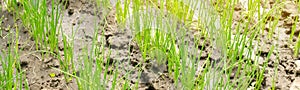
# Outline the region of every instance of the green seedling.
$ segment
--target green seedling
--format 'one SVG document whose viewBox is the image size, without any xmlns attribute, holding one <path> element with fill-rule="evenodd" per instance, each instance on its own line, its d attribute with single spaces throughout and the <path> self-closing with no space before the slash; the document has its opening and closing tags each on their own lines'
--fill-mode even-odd
<svg viewBox="0 0 300 90">
<path fill-rule="evenodd" d="M 294 41 L 292 41 L 295 33 L 295 32 L 298 21 L 298 17 L 296 17 L 293 22 L 293 25 L 291 31 L 289 39 L 291 43 L 292 42 Z"/>
<path fill-rule="evenodd" d="M 300 51 L 300 35 L 298 35 L 297 42 L 296 41 L 296 46 L 294 48 L 294 57 L 297 57 Z"/>
<path fill-rule="evenodd" d="M 95 23 L 93 39 L 92 41 L 91 48 L 88 49 L 87 46 L 82 50 L 81 55 L 79 61 L 83 63 L 83 65 L 80 65 L 79 69 L 79 73 L 80 79 L 77 79 L 78 87 L 80 89 L 87 90 L 91 90 L 106 89 L 106 86 L 108 86 L 108 82 L 110 82 L 110 78 L 113 78 L 112 85 L 111 89 L 117 88 L 119 83 L 117 78 L 119 72 L 118 68 L 114 67 L 114 64 L 119 62 L 112 61 L 109 57 L 111 52 L 109 51 L 105 51 L 104 46 L 105 46 L 104 37 L 103 39 L 105 30 L 104 28 L 107 24 L 103 27 L 99 27 L 97 22 Z M 97 0 L 97 8 L 95 8 L 95 14 L 99 8 L 103 9 L 104 8 L 103 14 L 98 14 L 103 17 L 107 17 L 109 12 L 110 11 L 108 11 L 111 7 L 108 0 L 100 1 L 102 0 Z M 108 75 L 109 69 L 110 65 L 108 63 L 113 62 L 112 65 L 114 69 L 114 72 L 109 73 L 110 74 L 112 74 L 112 76 Z M 98 35 L 98 30 L 102 30 L 101 36 Z M 103 20 L 99 20 L 106 24 L 107 22 L 104 18 Z M 98 41 L 99 37 L 101 39 L 99 43 Z M 95 21 L 96 22 L 96 18 Z"/>
<path fill-rule="evenodd" d="M 54 0 L 51 0 L 51 8 L 50 15 L 48 15 L 48 10 L 47 1 L 45 0 L 31 0 L 29 1 L 24 1 L 20 2 L 23 6 L 23 11 L 22 13 L 18 13 L 19 16 L 22 21 L 23 25 L 27 28 L 34 39 L 35 41 L 36 50 L 43 49 L 48 49 L 53 52 L 56 50 L 58 41 L 57 35 L 58 35 L 60 19 L 61 8 L 59 4 L 56 4 Z"/>
<path fill-rule="evenodd" d="M 124 3 L 122 8 L 121 1 L 119 0 L 117 0 L 116 7 L 116 16 L 118 24 L 119 25 L 124 26 L 122 27 L 126 27 L 123 25 L 125 25 L 128 17 L 129 11 L 130 0 L 124 0 Z"/>
<path fill-rule="evenodd" d="M 8 44 L 7 50 L 1 50 L 0 53 L 1 68 L 0 75 L 0 89 L 8 90 L 22 88 L 28 90 L 28 86 L 27 82 L 23 82 L 24 80 L 23 72 L 24 74 L 24 72 L 21 67 L 20 62 L 18 44 L 19 46 L 19 31 L 18 26 L 14 26 L 16 27 L 12 27 L 16 30 L 12 30 L 8 33 L 15 33 L 15 36 L 11 34 L 9 34 L 9 41 L 7 42 Z"/>
<path fill-rule="evenodd" d="M 213 89 L 230 90 L 235 89 L 242 90 L 246 89 L 255 81 L 254 86 L 256 90 L 262 89 L 261 83 L 265 78 L 264 74 L 269 60 L 278 46 L 273 45 L 264 59 L 263 65 L 259 65 L 257 55 L 261 54 L 260 50 L 266 45 L 258 46 L 264 38 L 261 34 L 265 33 L 266 25 L 269 25 L 268 36 L 269 41 L 273 39 L 273 34 L 276 30 L 279 20 L 280 15 L 275 15 L 274 20 L 270 21 L 267 19 L 274 14 L 278 14 L 284 2 L 276 1 L 270 10 L 260 9 L 263 4 L 261 0 L 248 0 L 247 6 L 243 12 L 244 18 L 240 21 L 234 21 L 235 6 L 239 4 L 239 0 L 195 0 L 148 0 L 144 1 L 140 0 L 117 0 L 116 5 L 116 20 L 121 29 L 128 28 L 133 32 L 133 39 L 138 45 L 144 61 L 149 60 L 163 66 L 168 61 L 167 75 L 174 81 L 174 89 L 193 90 Z M 81 53 L 78 60 L 79 64 L 75 63 L 74 58 L 74 41 L 75 33 L 70 37 L 62 33 L 61 22 L 63 12 L 59 4 L 54 0 L 50 0 L 51 9 L 49 10 L 47 0 L 5 0 L 6 6 L 0 6 L 0 9 L 6 8 L 11 12 L 17 13 L 18 18 L 22 21 L 24 27 L 28 29 L 35 42 L 35 50 L 46 51 L 60 60 L 61 69 L 52 68 L 58 70 L 64 74 L 66 82 L 70 82 L 75 77 L 79 90 L 91 90 L 105 89 L 112 81 L 111 90 L 118 89 L 139 89 L 140 80 L 131 85 L 130 77 L 133 70 L 137 70 L 139 80 L 142 76 L 142 70 L 146 67 L 139 67 L 145 62 L 141 62 L 132 70 L 126 71 L 122 77 L 118 67 L 125 67 L 125 64 L 115 61 L 112 62 L 110 57 L 111 51 L 105 49 L 104 35 L 105 29 L 100 27 L 96 22 L 91 48 L 84 48 Z M 23 71 L 16 71 L 21 69 L 19 62 L 19 40 L 18 26 L 9 28 L 17 31 L 13 33 L 10 29 L 11 33 L 4 37 L 11 38 L 9 50 L 0 52 L 0 57 L 3 71 L 0 71 L 0 89 L 4 89 L 8 90 L 15 89 L 22 89 L 24 81 L 26 86 L 26 81 L 23 76 Z M 100 15 L 99 10 L 103 10 L 101 17 L 106 18 L 112 7 L 109 0 L 95 0 L 95 13 Z M 192 37 L 196 40 L 187 41 L 188 32 L 194 32 L 189 30 L 191 21 L 196 21 L 198 30 L 202 34 Z M 64 57 L 53 53 L 58 51 L 57 45 L 58 43 L 58 35 L 62 36 L 64 51 L 63 49 Z M 294 50 L 294 57 L 298 56 L 300 44 L 300 35 L 299 34 Z M 205 58 L 205 65 L 199 61 L 204 50 L 207 50 L 208 57 Z M 294 36 L 298 17 L 296 17 L 295 23 L 292 27 L 292 33 L 289 39 L 292 41 Z M 275 89 L 276 78 L 272 80 L 272 89 Z M 52 78 L 56 76 L 53 72 L 48 75 Z M 102 35 L 98 36 L 98 30 L 102 30 Z M 100 22 L 108 23 L 105 19 L 101 19 Z M 204 42 L 200 43 L 201 37 L 205 38 Z M 234 22 L 238 24 L 232 29 Z M 200 71 L 196 72 L 199 67 L 202 67 Z M 210 59 L 218 57 L 215 61 Z M 100 44 L 97 40 L 101 37 Z M 208 42 L 211 46 L 205 46 Z M 234 72 L 234 76 L 229 76 Z M 273 69 L 277 70 L 277 66 Z M 109 71 L 113 68 L 113 72 Z M 131 57 L 129 52 L 128 57 Z M 19 3 L 21 6 L 17 7 Z M 80 67 L 75 68 L 76 65 Z"/>
<path fill-rule="evenodd" d="M 0 21 L 0 36 L 2 39 L 3 35 L 2 22 L 2 21 L 4 17 L 5 16 L 1 16 Z M 1 7 L 0 9 L 1 11 Z"/>
</svg>

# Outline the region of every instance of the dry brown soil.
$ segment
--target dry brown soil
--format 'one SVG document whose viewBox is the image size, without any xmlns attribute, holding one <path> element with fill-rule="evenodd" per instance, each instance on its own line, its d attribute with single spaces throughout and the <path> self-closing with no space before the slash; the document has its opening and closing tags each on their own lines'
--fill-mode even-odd
<svg viewBox="0 0 300 90">
<path fill-rule="evenodd" d="M 119 29 L 115 19 L 115 11 L 113 7 L 109 12 L 109 16 L 106 18 L 108 21 L 108 26 L 104 27 L 105 29 L 104 36 L 101 36 L 102 32 L 99 28 L 99 37 L 98 42 L 101 42 L 101 38 L 105 38 L 105 51 L 111 50 L 110 60 L 121 62 L 123 65 L 118 66 L 120 73 L 119 77 L 125 75 L 126 71 L 131 70 L 135 71 L 128 76 L 132 87 L 138 79 L 138 69 L 134 68 L 138 63 L 142 63 L 141 66 L 145 66 L 142 71 L 141 78 L 139 82 L 139 89 L 144 90 L 174 90 L 173 81 L 169 76 L 166 65 L 158 66 L 152 63 L 156 62 L 143 62 L 142 59 L 141 53 L 136 43 L 132 41 L 132 33 L 130 29 Z M 261 50 L 260 59 L 261 64 L 266 58 L 266 54 L 270 51 L 271 45 L 278 44 L 279 48 L 274 51 L 268 64 L 262 85 L 262 89 L 270 89 L 275 72 L 274 68 L 278 59 L 278 69 L 277 74 L 276 89 L 283 90 L 295 90 L 300 89 L 300 57 L 293 57 L 293 47 L 296 43 L 296 38 L 298 37 L 300 29 L 300 23 L 297 21 L 297 26 L 293 42 L 288 42 L 289 37 L 293 23 L 293 19 L 299 16 L 299 11 L 297 5 L 291 2 L 285 4 L 285 5 L 281 12 L 281 15 L 272 40 L 267 38 L 267 34 L 271 27 L 266 27 L 265 29 L 266 33 L 260 35 L 264 35 L 260 40 L 259 46 L 266 47 Z M 20 42 L 19 46 L 20 52 L 20 58 L 22 69 L 26 71 L 25 74 L 31 90 L 76 90 L 77 88 L 75 79 L 68 83 L 64 80 L 63 73 L 53 69 L 51 67 L 59 68 L 60 66 L 58 59 L 50 57 L 45 59 L 41 58 L 41 53 L 37 52 L 31 53 L 35 51 L 35 45 L 27 30 L 23 28 L 19 28 L 20 32 Z M 63 32 L 70 37 L 72 34 L 72 30 L 77 29 L 75 33 L 74 48 L 74 55 L 75 62 L 85 46 L 90 47 L 94 32 L 94 23 L 98 24 L 100 28 L 105 25 L 100 21 L 103 17 L 95 13 L 93 9 L 96 6 L 86 0 L 70 0 L 64 13 L 62 22 Z M 0 16 L 4 16 L 2 23 L 1 30 L 2 34 L 0 40 L 0 50 L 6 50 L 11 41 L 10 37 L 4 37 L 9 34 L 14 34 L 14 23 L 13 19 L 14 15 L 5 10 L 0 11 Z M 243 14 L 245 8 L 241 2 L 235 7 L 234 20 L 235 22 L 239 22 L 246 18 Z M 211 47 L 208 43 L 198 47 L 206 47 L 205 51 L 202 55 L 197 57 L 199 59 L 199 63 L 203 63 L 208 58 L 208 54 Z M 199 33 L 197 30 L 190 30 L 187 34 L 188 40 L 193 43 L 194 36 Z M 274 6 L 271 0 L 266 4 L 262 7 L 267 9 Z M 63 47 L 61 37 L 60 36 L 59 47 L 62 53 Z M 56 73 L 55 77 L 50 77 L 49 73 Z M 273 19 L 271 19 L 265 23 L 272 23 Z M 17 24 L 20 25 L 21 21 L 17 19 Z M 110 88 L 110 83 L 108 83 L 108 88 Z M 12 27 L 9 31 L 8 27 Z M 127 49 L 131 46 L 131 50 Z M 114 64 L 110 65 L 114 67 Z M 115 69 L 109 69 L 112 71 Z"/>
</svg>

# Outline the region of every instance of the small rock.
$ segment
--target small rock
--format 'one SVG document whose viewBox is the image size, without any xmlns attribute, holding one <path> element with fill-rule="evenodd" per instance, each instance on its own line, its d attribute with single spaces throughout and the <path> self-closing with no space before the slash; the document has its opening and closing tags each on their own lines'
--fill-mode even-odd
<svg viewBox="0 0 300 90">
<path fill-rule="evenodd" d="M 279 85 L 278 83 L 277 85 L 277 88 L 280 88 L 282 90 L 287 90 L 288 89 L 288 85 L 291 85 L 292 82 L 287 78 L 286 77 L 282 77 L 282 78 L 278 80 Z M 270 83 L 270 82 L 269 81 L 269 83 Z"/>
<path fill-rule="evenodd" d="M 155 73 L 163 73 L 163 71 L 165 71 L 167 69 L 165 64 L 159 64 L 155 63 L 157 64 L 153 64 L 151 70 Z"/>
<path fill-rule="evenodd" d="M 290 90 L 300 90 L 300 78 L 299 77 L 297 78 L 292 82 Z"/>
<path fill-rule="evenodd" d="M 60 65 L 60 64 L 58 60 L 54 60 L 53 63 L 54 67 L 59 67 Z"/>
<path fill-rule="evenodd" d="M 234 8 L 235 11 L 239 11 L 243 9 L 243 6 L 241 4 L 237 4 Z"/>
<path fill-rule="evenodd" d="M 283 25 L 285 26 L 283 27 L 289 28 L 290 27 L 295 23 L 293 19 L 289 18 L 285 19 Z M 287 34 L 290 34 L 291 33 L 291 29 L 288 30 L 284 32 Z"/>
<path fill-rule="evenodd" d="M 283 10 L 282 11 L 282 17 L 285 18 L 286 18 L 292 14 L 296 14 L 298 12 L 297 9 L 298 11 L 297 7 L 298 9 L 297 5 L 296 5 L 291 1 L 287 1 L 287 3 L 285 5 Z"/>
<path fill-rule="evenodd" d="M 46 58 L 42 61 L 45 63 L 48 63 L 52 61 L 54 59 L 51 57 L 50 58 Z"/>
<path fill-rule="evenodd" d="M 63 52 L 64 48 L 63 42 L 59 42 L 58 44 L 58 48 L 61 52 L 62 50 Z"/>
<path fill-rule="evenodd" d="M 128 42 L 129 40 L 125 37 L 124 37 L 113 36 L 109 37 L 107 41 L 109 42 L 107 44 L 111 45 L 110 46 L 110 48 L 115 49 L 117 48 L 122 49 L 127 49 L 128 46 L 126 45 L 130 42 Z"/>
<path fill-rule="evenodd" d="M 140 78 L 141 83 L 149 83 L 151 81 L 149 76 L 148 73 L 142 72 L 141 75 L 141 80 Z"/>
<path fill-rule="evenodd" d="M 258 57 L 258 59 L 257 60 L 259 65 L 263 65 L 264 63 L 264 59 L 262 57 Z"/>
<path fill-rule="evenodd" d="M 295 62 L 296 66 L 296 72 L 299 73 L 300 73 L 300 60 L 296 60 Z M 299 84 L 300 84 L 300 83 L 299 82 Z"/>
</svg>

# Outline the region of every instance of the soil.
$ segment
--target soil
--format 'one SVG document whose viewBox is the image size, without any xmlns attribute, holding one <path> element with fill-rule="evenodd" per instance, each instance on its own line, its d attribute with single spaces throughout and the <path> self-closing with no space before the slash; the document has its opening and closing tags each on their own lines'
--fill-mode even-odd
<svg viewBox="0 0 300 90">
<path fill-rule="evenodd" d="M 133 71 L 128 78 L 131 82 L 130 86 L 133 87 L 134 83 L 139 82 L 139 89 L 144 90 L 174 90 L 174 81 L 170 76 L 167 70 L 167 63 L 158 66 L 154 60 L 149 60 L 146 62 L 142 60 L 142 56 L 137 43 L 132 40 L 133 35 L 131 30 L 127 28 L 125 29 L 120 29 L 116 22 L 115 15 L 115 8 L 110 9 L 108 18 L 105 18 L 109 21 L 107 26 L 101 22 L 104 18 L 94 12 L 94 4 L 85 0 L 70 0 L 66 9 L 64 10 L 62 24 L 63 32 L 70 38 L 74 32 L 75 33 L 74 46 L 74 60 L 78 63 L 79 56 L 85 47 L 91 48 L 92 41 L 94 34 L 94 30 L 100 30 L 97 32 L 99 37 L 96 41 L 105 43 L 104 51 L 111 51 L 111 55 L 106 55 L 105 59 L 109 57 L 111 61 L 117 61 L 122 63 L 118 66 L 120 73 L 118 77 L 121 78 L 126 74 L 126 71 Z M 276 77 L 276 89 L 283 90 L 296 90 L 300 89 L 300 56 L 293 57 L 293 48 L 296 44 L 300 29 L 299 22 L 296 23 L 297 26 L 295 34 L 292 42 L 289 42 L 289 37 L 291 33 L 291 29 L 294 22 L 295 17 L 299 17 L 299 11 L 297 6 L 293 1 L 288 1 L 280 12 L 281 14 L 278 24 L 274 33 L 273 39 L 269 40 L 267 36 L 271 27 L 265 27 L 265 33 L 260 34 L 262 38 L 256 40 L 258 46 L 264 47 L 263 49 L 255 52 L 254 54 L 260 57 L 259 62 L 261 63 L 265 62 L 272 45 L 278 45 L 279 48 L 276 48 L 271 55 L 265 74 L 261 89 L 271 89 L 273 77 Z M 52 67 L 60 68 L 59 60 L 50 56 L 43 59 L 40 52 L 35 52 L 35 44 L 27 29 L 23 28 L 19 28 L 20 33 L 19 40 L 20 41 L 19 45 L 21 66 L 25 73 L 29 86 L 31 90 L 76 90 L 77 88 L 76 81 L 66 82 L 62 73 L 51 68 Z M 10 13 L 4 9 L 0 11 L 0 16 L 4 17 L 1 28 L 2 35 L 0 37 L 0 50 L 7 50 L 10 44 L 13 43 L 8 35 L 14 35 L 15 31 L 13 18 L 14 14 Z M 243 21 L 246 17 L 243 13 L 247 7 L 245 3 L 242 0 L 235 8 L 234 19 L 233 17 L 235 23 Z M 201 66 L 207 58 L 211 48 L 210 43 L 202 45 L 204 38 L 201 38 L 199 47 L 205 47 L 204 51 L 201 56 L 196 57 L 197 58 Z M 194 39 L 198 37 L 199 31 L 192 28 L 185 36 L 192 43 L 189 45 L 194 45 Z M 274 7 L 274 0 L 269 0 L 267 4 L 263 4 L 261 8 L 270 9 L 270 7 Z M 138 82 L 138 72 L 140 70 L 134 67 L 144 67 L 141 74 L 141 78 Z M 62 40 L 60 35 L 59 40 L 59 47 L 62 53 L 63 47 Z M 268 24 L 273 23 L 274 16 L 270 16 L 270 19 L 265 23 Z M 113 71 L 114 64 L 111 63 L 110 70 Z M 189 51 L 194 50 L 193 46 L 189 46 Z M 17 25 L 21 25 L 21 21 L 17 19 Z M 95 28 L 95 24 L 99 24 L 99 28 Z M 55 77 L 50 76 L 51 73 L 55 73 Z M 107 88 L 109 89 L 111 85 L 109 82 Z M 104 32 L 99 29 L 105 28 Z M 273 70 L 277 66 L 278 70 Z M 131 50 L 127 50 L 130 46 Z M 234 24 L 232 29 L 235 29 Z M 139 63 L 142 65 L 137 66 Z M 259 54 L 256 52 L 262 52 Z M 116 86 L 121 87 L 122 85 Z M 250 89 L 254 87 L 249 87 Z"/>
</svg>

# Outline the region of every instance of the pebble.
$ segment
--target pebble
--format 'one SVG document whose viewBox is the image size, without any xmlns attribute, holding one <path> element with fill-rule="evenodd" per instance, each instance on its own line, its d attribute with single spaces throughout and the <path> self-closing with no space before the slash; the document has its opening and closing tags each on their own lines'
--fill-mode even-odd
<svg viewBox="0 0 300 90">
<path fill-rule="evenodd" d="M 297 77 L 293 82 L 291 85 L 291 86 L 290 90 L 300 90 L 300 77 Z M 299 61 L 299 60 L 298 59 L 298 61 Z"/>
<path fill-rule="evenodd" d="M 300 73 L 300 60 L 296 60 L 295 62 L 296 66 L 296 72 L 299 73 Z M 299 84 L 300 84 L 300 83 L 299 82 Z"/>
</svg>

